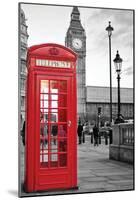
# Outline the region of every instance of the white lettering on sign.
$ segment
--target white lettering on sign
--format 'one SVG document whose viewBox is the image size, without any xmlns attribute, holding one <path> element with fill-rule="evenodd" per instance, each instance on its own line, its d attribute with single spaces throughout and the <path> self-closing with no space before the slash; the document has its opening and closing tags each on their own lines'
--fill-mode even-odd
<svg viewBox="0 0 138 200">
<path fill-rule="evenodd" d="M 37 66 L 52 67 L 67 68 L 71 68 L 71 62 L 63 61 L 49 60 L 36 59 L 36 64 Z"/>
</svg>

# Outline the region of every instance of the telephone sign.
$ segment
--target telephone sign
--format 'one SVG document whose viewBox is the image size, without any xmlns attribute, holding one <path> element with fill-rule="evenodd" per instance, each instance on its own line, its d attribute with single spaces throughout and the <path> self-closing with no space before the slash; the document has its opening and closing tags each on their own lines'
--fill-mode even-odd
<svg viewBox="0 0 138 200">
<path fill-rule="evenodd" d="M 27 83 L 26 128 L 26 154 L 25 185 L 25 189 L 27 192 L 40 191 L 45 191 L 57 189 L 68 189 L 77 187 L 77 140 L 76 136 L 77 114 L 76 107 L 77 103 L 76 92 L 76 64 L 77 56 L 73 51 L 63 46 L 56 44 L 43 44 L 30 47 L 28 50 L 27 61 L 28 72 Z"/>
<path fill-rule="evenodd" d="M 36 62 L 36 66 L 43 66 L 48 67 L 46 66 L 52 67 L 67 68 L 71 68 L 71 62 L 62 61 L 48 60 L 37 59 Z"/>
</svg>

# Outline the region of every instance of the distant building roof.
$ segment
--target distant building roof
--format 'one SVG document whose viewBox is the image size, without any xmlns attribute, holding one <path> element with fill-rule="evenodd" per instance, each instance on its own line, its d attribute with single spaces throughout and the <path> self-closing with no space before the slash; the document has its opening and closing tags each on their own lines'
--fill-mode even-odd
<svg viewBox="0 0 138 200">
<path fill-rule="evenodd" d="M 110 101 L 110 89 L 109 87 L 93 86 L 86 86 L 86 102 L 89 103 L 109 103 Z M 120 95 L 121 103 L 133 103 L 133 88 L 120 88 Z M 117 103 L 118 102 L 117 89 L 118 88 L 112 88 L 112 101 L 113 103 Z"/>
</svg>

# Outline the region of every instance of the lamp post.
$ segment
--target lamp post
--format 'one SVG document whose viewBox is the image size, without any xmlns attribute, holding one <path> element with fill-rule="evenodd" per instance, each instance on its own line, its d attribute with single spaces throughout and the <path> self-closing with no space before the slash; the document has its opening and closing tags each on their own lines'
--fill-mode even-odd
<svg viewBox="0 0 138 200">
<path fill-rule="evenodd" d="M 112 61 L 114 61 L 115 67 L 117 74 L 118 89 L 118 112 L 117 117 L 115 121 L 115 124 L 122 123 L 124 122 L 123 116 L 121 115 L 120 106 L 120 81 L 121 77 L 120 77 L 122 66 L 122 60 L 123 62 L 122 57 L 121 59 L 118 51 L 117 52 L 115 59 Z"/>
<path fill-rule="evenodd" d="M 112 75 L 111 60 L 111 41 L 112 31 L 114 30 L 112 26 L 111 28 L 111 23 L 109 20 L 109 24 L 107 28 L 106 29 L 107 33 L 108 31 L 109 43 L 109 67 L 110 71 L 109 69 L 110 73 L 110 126 L 112 123 Z"/>
</svg>

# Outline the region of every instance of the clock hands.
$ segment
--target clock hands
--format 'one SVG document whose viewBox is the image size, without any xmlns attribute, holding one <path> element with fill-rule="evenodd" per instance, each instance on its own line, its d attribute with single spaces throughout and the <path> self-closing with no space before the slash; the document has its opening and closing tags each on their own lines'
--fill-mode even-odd
<svg viewBox="0 0 138 200">
<path fill-rule="evenodd" d="M 81 48 L 82 44 L 81 40 L 77 39 L 75 39 L 74 38 L 73 43 L 74 48 L 79 49 Z"/>
</svg>

